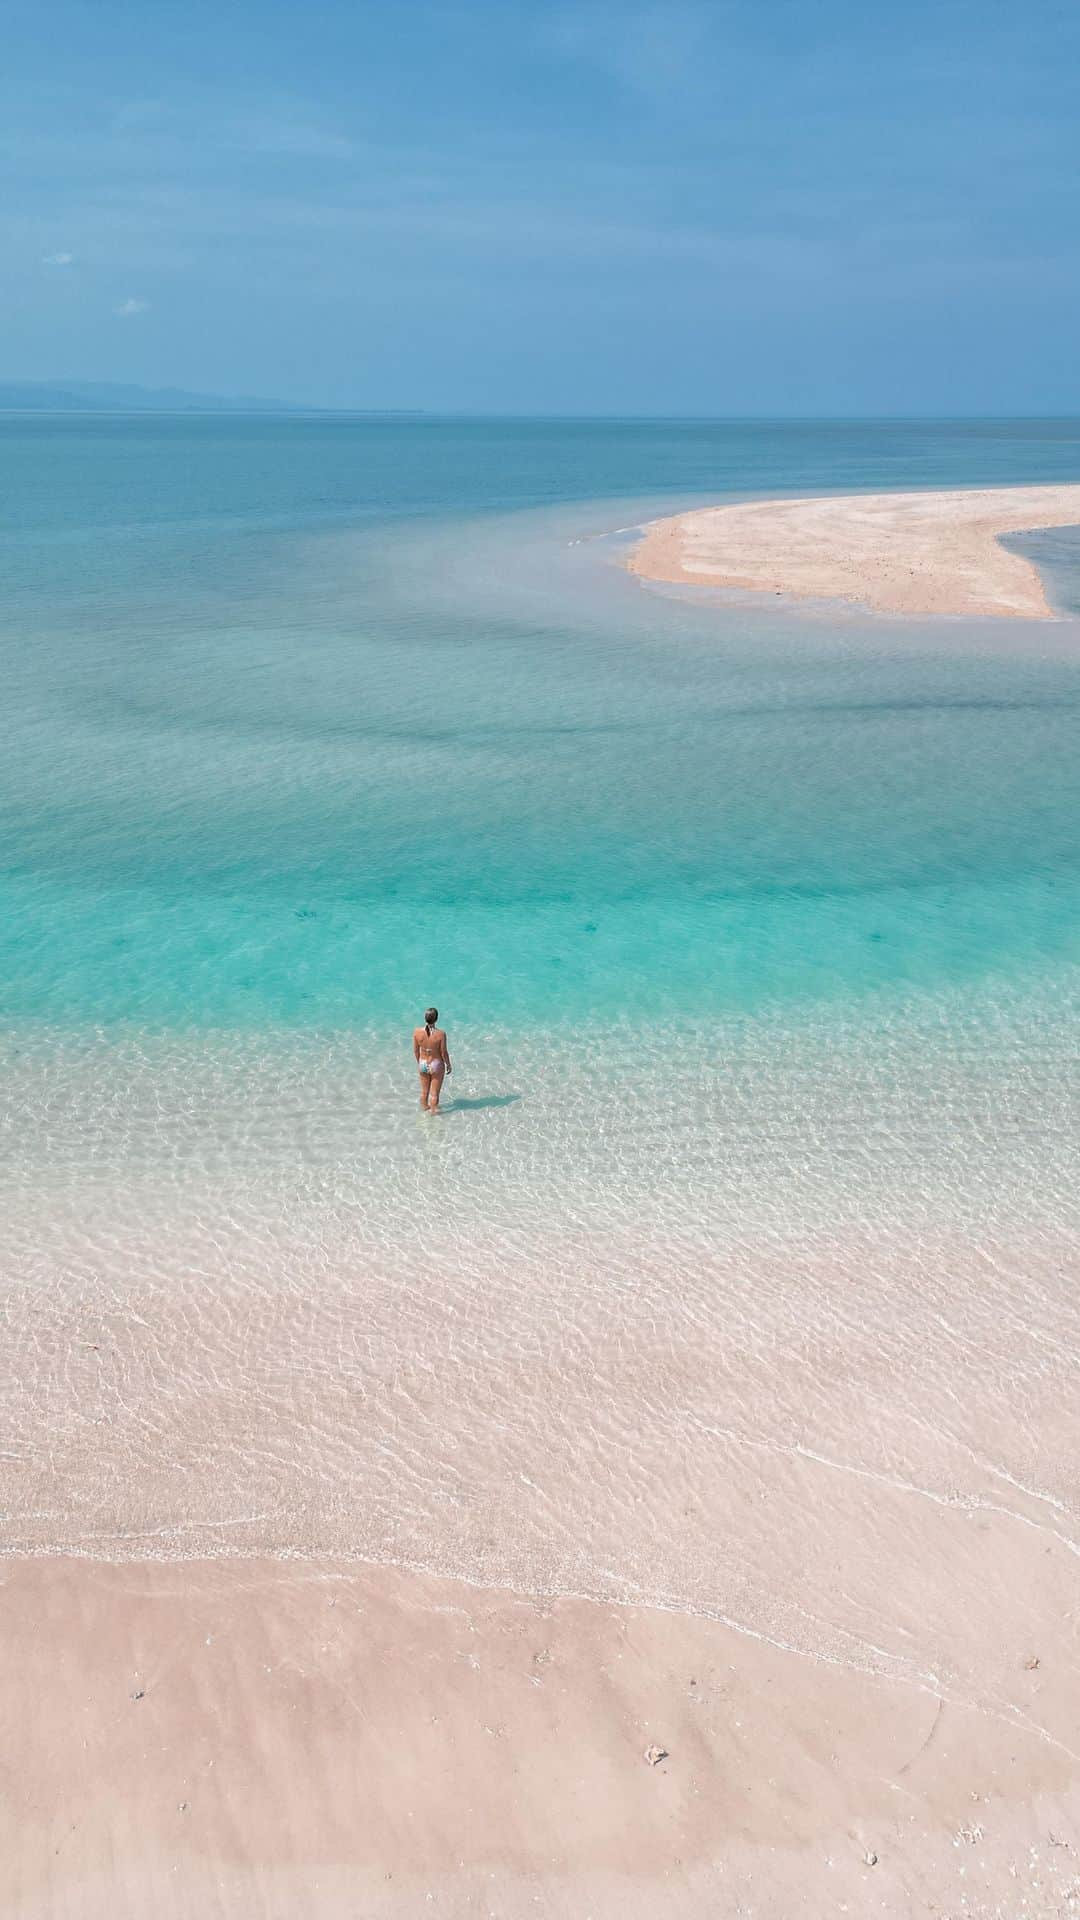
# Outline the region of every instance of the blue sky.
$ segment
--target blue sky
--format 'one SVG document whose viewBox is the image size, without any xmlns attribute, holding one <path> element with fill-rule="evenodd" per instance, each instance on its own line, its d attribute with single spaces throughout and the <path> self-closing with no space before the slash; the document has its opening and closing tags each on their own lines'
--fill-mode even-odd
<svg viewBox="0 0 1080 1920">
<path fill-rule="evenodd" d="M 757 413 L 1080 412 L 1079 9 L 1066 3 L 920 0 L 902 7 L 835 0 L 681 0 L 567 5 L 344 3 L 118 0 L 8 0 L 1 79 L 0 378 L 132 380 L 347 406 L 526 412 Z"/>
</svg>

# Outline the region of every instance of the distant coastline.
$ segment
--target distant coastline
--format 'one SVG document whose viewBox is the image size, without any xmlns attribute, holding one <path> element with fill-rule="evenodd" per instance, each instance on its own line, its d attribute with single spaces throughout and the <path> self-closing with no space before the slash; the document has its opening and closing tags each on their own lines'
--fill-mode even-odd
<svg viewBox="0 0 1080 1920">
<path fill-rule="evenodd" d="M 421 409 L 335 409 L 246 395 L 232 397 L 195 392 L 179 388 L 147 388 L 126 384 L 71 381 L 49 382 L 0 382 L 0 412 L 63 414 L 102 413 L 293 414 L 306 417 L 344 413 L 354 417 L 389 418 L 423 418 Z"/>
<path fill-rule="evenodd" d="M 908 615 L 954 615 L 1049 619 L 1055 617 L 1035 565 L 1001 545 L 1001 535 L 1080 524 L 1080 484 L 751 501 L 693 511 L 650 523 L 627 561 L 630 570 L 647 581 L 724 588 L 818 600 L 844 600 L 878 612 Z"/>
</svg>

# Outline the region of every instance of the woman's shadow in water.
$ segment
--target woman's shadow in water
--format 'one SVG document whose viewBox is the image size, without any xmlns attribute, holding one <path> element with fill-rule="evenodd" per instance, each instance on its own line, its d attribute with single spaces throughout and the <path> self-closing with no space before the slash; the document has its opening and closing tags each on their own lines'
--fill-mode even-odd
<svg viewBox="0 0 1080 1920">
<path fill-rule="evenodd" d="M 455 1095 L 449 1103 L 438 1110 L 448 1117 L 458 1112 L 505 1108 L 519 1101 L 523 1096 L 516 1092 L 503 1094 L 471 1097 L 460 1097 Z"/>
</svg>

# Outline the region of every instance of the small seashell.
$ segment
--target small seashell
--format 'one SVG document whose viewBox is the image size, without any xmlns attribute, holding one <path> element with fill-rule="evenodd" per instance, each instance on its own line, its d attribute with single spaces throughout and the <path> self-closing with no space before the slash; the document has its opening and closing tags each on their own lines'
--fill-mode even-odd
<svg viewBox="0 0 1080 1920">
<path fill-rule="evenodd" d="M 647 1747 L 643 1756 L 648 1765 L 655 1766 L 669 1757 L 668 1751 L 660 1745 L 654 1743 Z"/>
</svg>

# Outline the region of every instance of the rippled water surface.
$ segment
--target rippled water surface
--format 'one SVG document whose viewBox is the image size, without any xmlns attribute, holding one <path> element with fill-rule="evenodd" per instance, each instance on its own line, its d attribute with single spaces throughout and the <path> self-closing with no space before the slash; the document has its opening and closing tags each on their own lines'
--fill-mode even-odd
<svg viewBox="0 0 1080 1920">
<path fill-rule="evenodd" d="M 499 1583 L 697 1606 L 788 1643 L 912 1674 L 965 1662 L 963 1616 L 986 1570 L 956 1522 L 1074 1550 L 1080 897 L 1080 544 L 1074 531 L 1031 540 L 1063 617 L 1051 623 L 906 623 L 645 590 L 621 569 L 618 531 L 681 501 L 735 494 L 1080 478 L 1080 429 L 1067 423 L 876 426 L 7 420 L 0 437 L 6 750 L 0 763 L 0 1093 L 5 1199 L 0 1225 L 6 1370 L 0 1468 L 4 1544 L 107 1553 L 332 1552 L 408 1561 Z M 408 1032 L 433 997 L 449 1025 L 457 1067 L 440 1120 L 417 1113 Z M 929 1555 L 950 1572 L 921 1620 L 915 1586 Z"/>
</svg>

